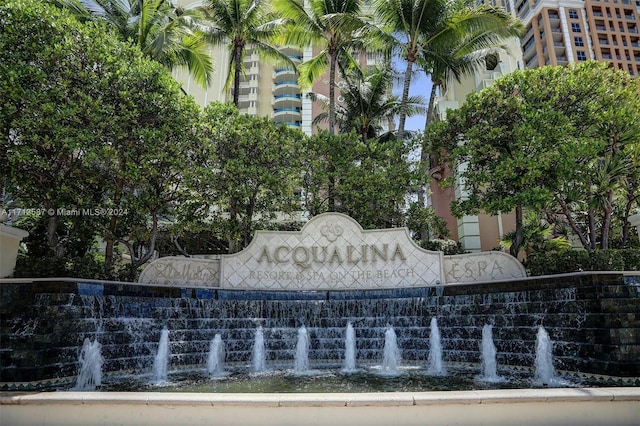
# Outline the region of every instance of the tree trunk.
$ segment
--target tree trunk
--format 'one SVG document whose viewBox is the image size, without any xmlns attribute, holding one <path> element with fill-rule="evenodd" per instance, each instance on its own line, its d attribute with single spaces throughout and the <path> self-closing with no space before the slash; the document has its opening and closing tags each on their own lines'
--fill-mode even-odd
<svg viewBox="0 0 640 426">
<path fill-rule="evenodd" d="M 407 111 L 407 104 L 409 95 L 409 91 L 411 79 L 412 70 L 414 59 L 408 54 L 406 59 L 407 61 L 407 67 L 405 73 L 404 79 L 403 90 L 401 101 L 399 117 L 398 136 L 398 140 L 403 140 L 404 136 L 406 119 Z"/>
<path fill-rule="evenodd" d="M 609 232 L 611 224 L 611 220 L 613 208 L 612 204 L 613 202 L 613 191 L 609 191 L 607 195 L 607 199 L 605 203 L 604 210 L 604 215 L 601 232 L 601 249 L 605 250 L 608 249 Z"/>
<path fill-rule="evenodd" d="M 172 238 L 171 236 L 171 240 L 178 251 L 179 253 L 188 258 L 192 256 L 180 245 L 180 244 L 177 236 L 173 236 Z"/>
<path fill-rule="evenodd" d="M 426 207 L 427 187 L 429 183 L 430 156 L 430 152 L 423 146 L 421 150 L 420 163 L 420 172 L 418 186 L 418 203 L 419 207 Z M 434 114 L 437 83 L 438 82 L 433 82 L 430 94 L 429 103 L 425 121 L 425 128 L 434 121 Z M 428 238 L 428 232 L 423 232 L 420 239 L 424 240 Z"/>
<path fill-rule="evenodd" d="M 239 238 L 238 209 L 236 200 L 233 197 L 230 201 L 229 212 L 229 233 L 228 237 L 229 249 L 229 253 L 236 253 L 239 249 L 240 243 Z"/>
<path fill-rule="evenodd" d="M 588 231 L 590 240 L 589 243 L 589 249 L 593 251 L 596 247 L 596 240 L 595 223 L 595 219 L 593 211 L 589 211 L 587 214 Z"/>
<path fill-rule="evenodd" d="M 521 206 L 517 206 L 515 209 L 516 219 L 516 223 L 515 234 L 513 242 L 510 248 L 510 253 L 513 257 L 517 257 L 524 239 L 523 234 L 523 210 Z"/>
<path fill-rule="evenodd" d="M 637 183 L 635 176 L 629 176 L 627 179 L 627 189 L 626 202 L 624 212 L 622 228 L 621 239 L 620 243 L 622 248 L 627 248 L 629 244 L 629 234 L 631 225 L 628 220 L 632 208 L 634 204 L 638 198 L 634 193 Z"/>
<path fill-rule="evenodd" d="M 110 222 L 106 238 L 105 255 L 105 265 L 108 269 L 113 260 L 113 254 L 116 236 L 116 232 L 117 222 L 118 217 L 115 215 L 111 215 Z M 116 185 L 114 196 L 114 208 L 118 208 L 120 204 L 124 187 L 124 179 L 118 177 Z"/>
<path fill-rule="evenodd" d="M 54 256 L 60 258 L 64 256 L 65 252 L 63 245 L 61 244 L 57 235 L 58 217 L 57 213 L 54 208 L 49 208 L 49 211 L 53 211 L 53 214 L 49 216 L 47 226 L 47 240 L 49 247 L 54 254 Z"/>
<path fill-rule="evenodd" d="M 233 103 L 237 108 L 239 104 L 240 78 L 241 78 L 242 54 L 244 46 L 241 42 L 236 42 L 234 54 L 234 63 L 235 67 L 234 72 L 233 98 Z"/>
<path fill-rule="evenodd" d="M 336 67 L 336 53 L 330 52 L 329 55 L 329 125 L 328 123 L 330 135 L 335 135 L 335 111 L 336 107 L 335 102 L 335 89 Z"/>
<path fill-rule="evenodd" d="M 428 108 L 425 119 L 425 130 L 428 125 L 435 121 L 435 106 L 436 94 L 437 88 L 442 84 L 437 80 L 432 80 L 432 85 L 429 99 Z"/>
<path fill-rule="evenodd" d="M 587 250 L 590 248 L 589 243 L 583 231 L 579 228 L 571 214 L 567 205 L 565 202 L 556 197 L 556 200 L 560 206 L 563 214 L 569 223 L 570 227 L 579 238 L 584 248 Z"/>
</svg>

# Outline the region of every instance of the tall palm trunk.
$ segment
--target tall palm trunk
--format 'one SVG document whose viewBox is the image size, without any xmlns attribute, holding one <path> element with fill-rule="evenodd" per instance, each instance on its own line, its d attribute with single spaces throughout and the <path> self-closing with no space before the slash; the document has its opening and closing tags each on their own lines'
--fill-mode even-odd
<svg viewBox="0 0 640 426">
<path fill-rule="evenodd" d="M 240 82 L 242 66 L 241 59 L 242 61 L 242 54 L 244 47 L 244 43 L 236 40 L 234 55 L 234 63 L 235 67 L 234 72 L 234 77 L 233 102 L 236 107 L 240 106 L 239 105 L 239 100 Z"/>
<path fill-rule="evenodd" d="M 333 48 L 329 53 L 329 119 L 329 130 L 330 134 L 335 135 L 335 112 L 336 108 L 335 95 L 335 88 L 336 66 L 337 53 Z"/>
<path fill-rule="evenodd" d="M 419 206 L 426 207 L 427 187 L 429 183 L 429 176 L 428 171 L 430 167 L 430 151 L 423 146 L 421 150 L 420 165 L 420 171 L 421 171 L 418 184 L 419 185 L 418 192 L 418 202 Z M 433 80 L 430 94 L 428 108 L 425 121 L 425 128 L 435 120 L 435 106 L 436 90 L 439 85 L 436 81 Z M 421 237 L 424 239 L 428 237 L 426 233 Z"/>
<path fill-rule="evenodd" d="M 435 110 L 436 90 L 440 87 L 441 83 L 439 81 L 432 78 L 432 85 L 429 100 L 428 107 L 425 119 L 425 130 L 429 124 L 435 121 Z"/>
<path fill-rule="evenodd" d="M 411 80 L 412 70 L 413 64 L 416 60 L 415 53 L 409 52 L 406 57 L 407 63 L 407 67 L 405 72 L 402 96 L 399 115 L 398 138 L 401 141 L 404 137 L 405 125 L 406 121 L 407 109 L 407 104 L 409 96 L 409 91 Z"/>
</svg>

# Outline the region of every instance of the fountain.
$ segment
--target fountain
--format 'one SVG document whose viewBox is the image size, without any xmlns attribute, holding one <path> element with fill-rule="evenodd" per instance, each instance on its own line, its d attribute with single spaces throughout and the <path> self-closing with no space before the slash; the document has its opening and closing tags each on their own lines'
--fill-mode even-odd
<svg viewBox="0 0 640 426">
<path fill-rule="evenodd" d="M 164 327 L 161 334 L 156 355 L 154 359 L 153 367 L 152 371 L 154 383 L 163 383 L 168 381 L 168 365 L 170 353 L 169 344 L 169 333 L 168 328 Z"/>
<path fill-rule="evenodd" d="M 225 351 L 224 344 L 221 338 L 221 334 L 216 334 L 212 340 L 211 340 L 209 353 L 207 363 L 207 371 L 210 376 L 220 376 L 224 374 Z"/>
<path fill-rule="evenodd" d="M 307 331 L 304 325 L 298 329 L 298 333 L 293 371 L 298 374 L 305 373 L 309 370 L 309 340 Z"/>
<path fill-rule="evenodd" d="M 262 372 L 266 371 L 266 348 L 262 326 L 258 326 L 256 330 L 254 340 L 254 344 L 252 350 L 252 364 L 251 362 L 253 372 Z"/>
<path fill-rule="evenodd" d="M 315 216 L 300 232 L 275 233 L 259 231 L 247 250 L 214 261 L 183 258 L 159 259 L 148 266 L 140 283 L 97 281 L 73 278 L 0 279 L 0 391 L 52 391 L 72 388 L 80 366 L 78 348 L 88 338 L 101 344 L 102 367 L 101 392 L 77 404 L 110 416 L 122 413 L 121 425 L 135 412 L 148 423 L 162 424 L 157 404 L 169 404 L 170 396 L 160 399 L 155 392 L 195 386 L 191 392 L 207 392 L 195 404 L 185 403 L 175 412 L 193 409 L 201 419 L 211 419 L 212 404 L 219 419 L 237 419 L 236 424 L 250 424 L 249 413 L 264 420 L 266 407 L 282 410 L 282 418 L 291 418 L 290 406 L 303 411 L 330 402 L 328 421 L 339 416 L 332 411 L 346 406 L 369 424 L 417 424 L 398 416 L 398 405 L 410 405 L 411 417 L 424 421 L 432 410 L 452 406 L 447 402 L 432 403 L 429 390 L 472 389 L 476 392 L 453 396 L 453 414 L 492 400 L 499 389 L 518 386 L 555 387 L 554 364 L 563 377 L 588 377 L 585 389 L 566 405 L 587 400 L 623 409 L 595 411 L 615 419 L 632 410 L 623 403 L 640 399 L 608 389 L 605 395 L 588 387 L 601 386 L 600 377 L 621 386 L 640 385 L 640 335 L 638 331 L 640 276 L 636 273 L 581 273 L 561 276 L 526 278 L 520 264 L 503 253 L 448 256 L 418 248 L 404 229 L 366 231 L 341 214 Z M 481 327 L 487 323 L 493 324 L 491 339 L 500 350 L 500 370 L 509 380 L 507 386 L 477 381 Z M 3 420 L 44 413 L 30 424 L 47 424 L 42 420 L 59 412 L 58 424 L 72 424 L 53 403 L 37 410 L 10 397 L 2 400 Z M 206 373 L 206 352 L 213 334 L 224 336 L 225 369 L 230 375 L 213 381 Z M 492 345 L 483 343 L 483 375 L 493 376 L 492 358 Z M 246 375 L 249 370 L 263 372 L 266 330 L 273 374 Z M 143 391 L 114 397 L 128 404 L 94 404 L 92 398 L 107 400 L 111 391 Z M 535 414 L 546 410 L 522 393 L 525 402 L 516 409 Z M 171 386 L 154 387 L 145 378 L 151 370 L 156 383 L 165 381 L 171 355 Z M 541 322 L 554 338 L 552 360 L 550 339 L 543 339 L 538 326 Z M 52 392 L 38 398 L 74 399 L 63 392 Z M 214 392 L 248 392 L 254 396 L 212 396 Z M 544 401 L 558 397 L 560 389 L 544 389 Z M 248 376 L 248 388 L 238 390 L 236 377 Z M 506 389 L 495 401 L 515 403 Z M 571 404 L 572 416 L 591 411 Z M 340 375 L 339 370 L 357 366 L 358 372 Z M 272 376 L 277 378 L 268 386 L 254 387 Z M 384 399 L 378 410 L 370 410 L 372 402 Z M 535 366 L 541 365 L 535 382 L 530 381 Z M 138 380 L 138 388 L 123 388 L 124 384 Z M 285 369 L 294 357 L 294 374 Z M 313 360 L 319 370 L 309 370 L 309 359 Z M 337 392 L 321 399 L 317 392 Z M 588 420 L 606 422 L 593 415 Z"/>
<path fill-rule="evenodd" d="M 493 340 L 492 325 L 488 324 L 484 324 L 482 331 L 482 343 L 481 347 L 482 363 L 482 369 L 483 373 L 479 378 L 480 381 L 492 383 L 499 383 L 505 381 L 505 379 L 497 374 L 497 364 L 496 355 L 497 351 Z"/>
<path fill-rule="evenodd" d="M 543 326 L 539 326 L 537 334 L 535 356 L 535 369 L 534 382 L 541 384 L 544 386 L 559 386 L 563 385 L 563 380 L 555 375 L 555 370 L 553 366 L 553 353 L 552 355 L 553 344 L 548 333 Z"/>
<path fill-rule="evenodd" d="M 381 367 L 381 373 L 385 375 L 397 375 L 399 371 L 398 368 L 401 358 L 400 350 L 397 344 L 397 337 L 395 331 L 391 325 L 387 324 L 385 332 L 385 338 L 383 354 L 383 359 Z"/>
<path fill-rule="evenodd" d="M 80 391 L 92 391 L 101 386 L 102 382 L 102 365 L 103 361 L 101 353 L 101 345 L 95 338 L 92 342 L 89 338 L 85 338 L 79 357 L 80 369 L 76 384 L 73 389 Z"/>
<path fill-rule="evenodd" d="M 351 322 L 348 322 L 346 329 L 345 346 L 345 351 L 343 368 L 343 372 L 351 373 L 356 371 L 356 340 L 355 331 L 353 327 Z"/>
<path fill-rule="evenodd" d="M 432 317 L 430 324 L 430 335 L 429 339 L 430 343 L 430 348 L 428 360 L 428 366 L 427 373 L 436 376 L 445 376 L 447 373 L 443 360 L 441 338 L 436 317 Z"/>
</svg>

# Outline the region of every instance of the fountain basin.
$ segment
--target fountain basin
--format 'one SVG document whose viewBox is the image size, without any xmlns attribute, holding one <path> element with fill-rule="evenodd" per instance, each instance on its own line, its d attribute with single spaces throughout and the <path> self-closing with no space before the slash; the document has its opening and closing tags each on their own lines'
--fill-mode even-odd
<svg viewBox="0 0 640 426">
<path fill-rule="evenodd" d="M 403 289 L 298 292 L 292 291 L 241 291 L 149 285 L 70 279 L 8 279 L 0 281 L 0 390 L 52 390 L 73 383 L 78 372 L 78 352 L 85 338 L 96 339 L 102 346 L 104 374 L 121 371 L 150 372 L 162 330 L 166 327 L 171 334 L 169 369 L 204 364 L 211 339 L 219 332 L 226 345 L 226 362 L 250 364 L 256 326 L 264 327 L 267 355 L 266 364 L 294 362 L 297 328 L 305 324 L 310 339 L 309 368 L 314 369 L 327 363 L 342 364 L 344 353 L 345 326 L 352 322 L 358 340 L 356 357 L 358 365 L 380 363 L 383 357 L 384 332 L 388 323 L 394 327 L 404 363 L 425 365 L 429 353 L 429 323 L 432 318 L 438 318 L 445 363 L 479 363 L 483 325 L 492 323 L 498 366 L 529 367 L 534 365 L 536 336 L 539 325 L 543 325 L 553 341 L 554 367 L 559 370 L 631 378 L 640 378 L 640 280 L 637 275 L 614 273 L 581 273 L 498 282 Z"/>
<path fill-rule="evenodd" d="M 571 389 L 537 389 L 400 393 L 312 394 L 219 394 L 108 392 L 66 392 L 21 394 L 9 393 L 0 394 L 0 411 L 2 423 L 14 425 L 116 425 L 210 425 L 214 420 L 216 424 L 249 426 L 269 424 L 290 425 L 350 425 L 359 424 L 387 426 L 398 425 L 512 425 L 636 425 L 640 414 L 640 388 L 575 388 Z"/>
</svg>

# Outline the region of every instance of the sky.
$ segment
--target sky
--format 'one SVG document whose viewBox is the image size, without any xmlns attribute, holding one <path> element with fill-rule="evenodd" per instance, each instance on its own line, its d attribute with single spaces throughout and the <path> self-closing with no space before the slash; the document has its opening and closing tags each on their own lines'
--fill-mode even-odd
<svg viewBox="0 0 640 426">
<path fill-rule="evenodd" d="M 423 72 L 413 73 L 415 74 L 412 77 L 409 95 L 411 96 L 422 95 L 425 99 L 425 109 L 426 109 L 431 89 L 431 82 L 430 77 L 426 76 Z M 408 117 L 405 124 L 405 130 L 424 130 L 425 120 L 425 115 L 421 114 L 413 117 Z M 404 75 L 404 71 L 406 70 L 406 63 L 400 59 L 394 59 L 394 67 Z M 402 92 L 402 81 L 401 81 L 394 84 L 393 93 L 398 96 L 401 96 Z M 415 72 L 417 67 L 414 65 L 413 70 Z M 396 119 L 396 126 L 398 123 L 398 119 Z"/>
</svg>

